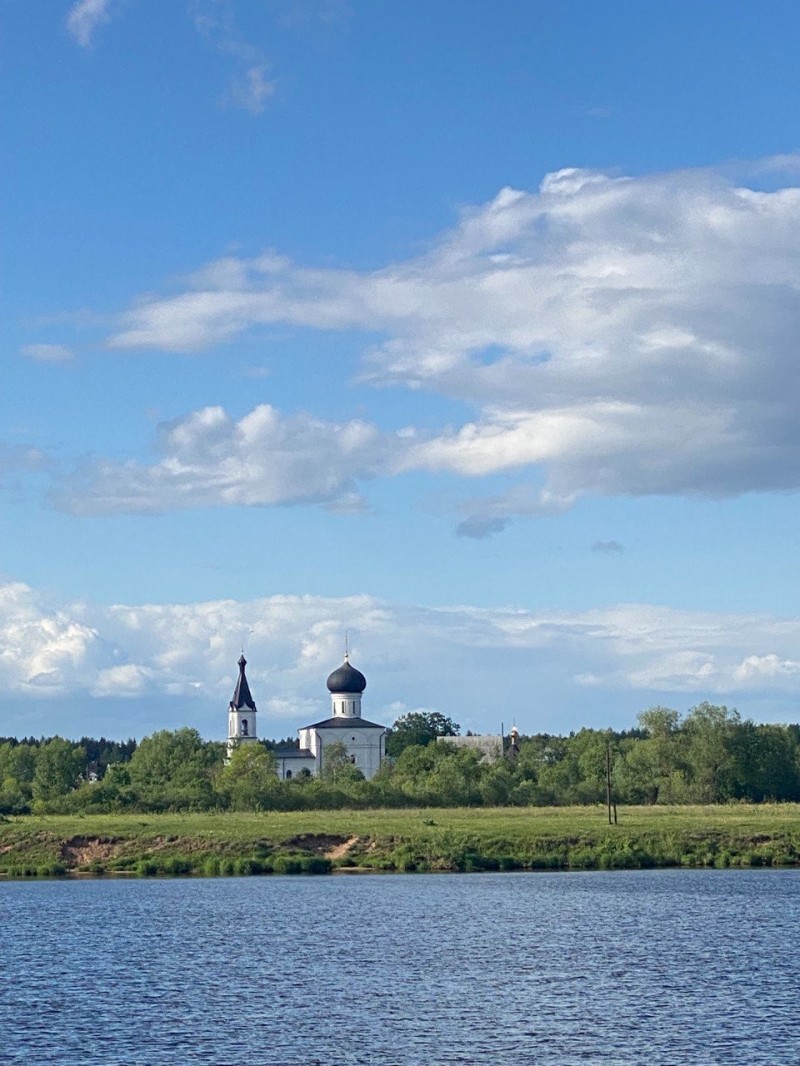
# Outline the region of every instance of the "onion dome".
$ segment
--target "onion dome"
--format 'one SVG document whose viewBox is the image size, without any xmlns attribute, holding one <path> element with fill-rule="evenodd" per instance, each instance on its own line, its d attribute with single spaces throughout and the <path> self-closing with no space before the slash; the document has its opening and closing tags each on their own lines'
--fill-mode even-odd
<svg viewBox="0 0 800 1066">
<path fill-rule="evenodd" d="M 362 673 L 350 664 L 349 658 L 346 654 L 343 664 L 329 675 L 326 683 L 328 690 L 332 693 L 362 693 L 366 687 L 366 679 Z"/>
</svg>

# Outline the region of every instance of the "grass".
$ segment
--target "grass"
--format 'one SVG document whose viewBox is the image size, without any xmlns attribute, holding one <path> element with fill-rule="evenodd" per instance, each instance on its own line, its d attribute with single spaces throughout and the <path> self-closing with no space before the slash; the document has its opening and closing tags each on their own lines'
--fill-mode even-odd
<svg viewBox="0 0 800 1066">
<path fill-rule="evenodd" d="M 494 808 L 240 813 L 242 812 L 140 815 L 136 814 L 16 817 L 0 823 L 0 873 L 10 877 L 121 874 L 142 876 L 241 875 L 277 873 L 326 873 L 338 868 L 373 870 L 611 869 L 662 866 L 800 866 L 800 804 L 621 808 L 618 826 L 608 826 L 605 808 Z"/>
</svg>

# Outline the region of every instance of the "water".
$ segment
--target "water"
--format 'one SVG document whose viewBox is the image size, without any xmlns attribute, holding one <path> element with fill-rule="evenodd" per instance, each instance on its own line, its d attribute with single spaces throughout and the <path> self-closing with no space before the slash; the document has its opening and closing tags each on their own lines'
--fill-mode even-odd
<svg viewBox="0 0 800 1066">
<path fill-rule="evenodd" d="M 800 1060 L 799 982 L 800 871 L 654 871 L 629 873 L 437 875 L 148 881 L 20 882 L 0 885 L 0 1062 L 34 1064 L 278 1066 L 325 1064 L 503 1064 L 637 1066 L 795 1066 Z"/>
</svg>

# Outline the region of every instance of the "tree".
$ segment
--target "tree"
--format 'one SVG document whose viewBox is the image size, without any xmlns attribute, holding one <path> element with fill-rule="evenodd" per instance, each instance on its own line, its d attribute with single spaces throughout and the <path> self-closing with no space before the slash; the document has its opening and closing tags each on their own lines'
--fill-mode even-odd
<svg viewBox="0 0 800 1066">
<path fill-rule="evenodd" d="M 649 737 L 664 737 L 674 735 L 678 728 L 680 717 L 676 710 L 659 706 L 654 706 L 638 714 L 637 719 L 640 728 L 648 733 Z"/>
<path fill-rule="evenodd" d="M 142 804 L 156 809 L 201 808 L 214 805 L 210 779 L 212 770 L 220 763 L 222 749 L 216 744 L 204 743 L 196 729 L 183 728 L 175 731 L 163 730 L 143 739 L 134 752 L 129 763 L 130 781 Z"/>
<path fill-rule="evenodd" d="M 735 746 L 735 735 L 741 722 L 738 710 L 703 702 L 690 710 L 685 718 L 684 727 L 687 739 L 687 761 L 689 766 L 693 801 L 703 803 L 717 803 L 734 797 L 738 769 Z"/>
<path fill-rule="evenodd" d="M 441 736 L 459 736 L 460 725 L 447 716 L 435 711 L 414 711 L 401 716 L 395 722 L 387 739 L 386 751 L 389 756 L 396 757 L 406 748 L 412 745 L 426 746 Z"/>
<path fill-rule="evenodd" d="M 76 786 L 80 775 L 85 766 L 86 756 L 85 750 L 60 737 L 56 736 L 40 746 L 36 758 L 36 765 L 32 783 L 32 795 L 34 800 L 42 804 L 73 791 Z"/>
<path fill-rule="evenodd" d="M 231 807 L 241 810 L 253 810 L 268 809 L 279 787 L 279 783 L 276 770 L 276 758 L 273 752 L 268 750 L 261 744 L 241 744 L 233 751 L 229 760 L 220 772 L 216 780 L 216 789 L 226 800 Z"/>
<path fill-rule="evenodd" d="M 324 747 L 323 752 L 321 774 L 322 780 L 340 785 L 356 781 L 364 780 L 364 774 L 354 765 L 344 741 L 336 741 Z"/>
<path fill-rule="evenodd" d="M 630 803 L 656 804 L 686 801 L 687 768 L 683 753 L 686 743 L 686 738 L 680 727 L 680 717 L 678 711 L 656 705 L 638 715 L 639 726 L 647 735 L 644 739 L 628 739 L 622 746 L 622 758 L 615 769 L 615 778 L 621 795 Z"/>
</svg>

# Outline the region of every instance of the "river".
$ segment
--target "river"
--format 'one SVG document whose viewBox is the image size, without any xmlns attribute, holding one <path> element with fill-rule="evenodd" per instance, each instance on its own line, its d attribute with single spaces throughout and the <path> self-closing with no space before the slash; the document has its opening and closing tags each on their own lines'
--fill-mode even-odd
<svg viewBox="0 0 800 1066">
<path fill-rule="evenodd" d="M 356 877 L 12 882 L 0 885 L 0 1063 L 177 1066 L 194 1063 L 228 1066 L 479 1064 L 554 1066 L 795 1066 L 800 1060 L 800 870 L 361 876 Z"/>
</svg>

